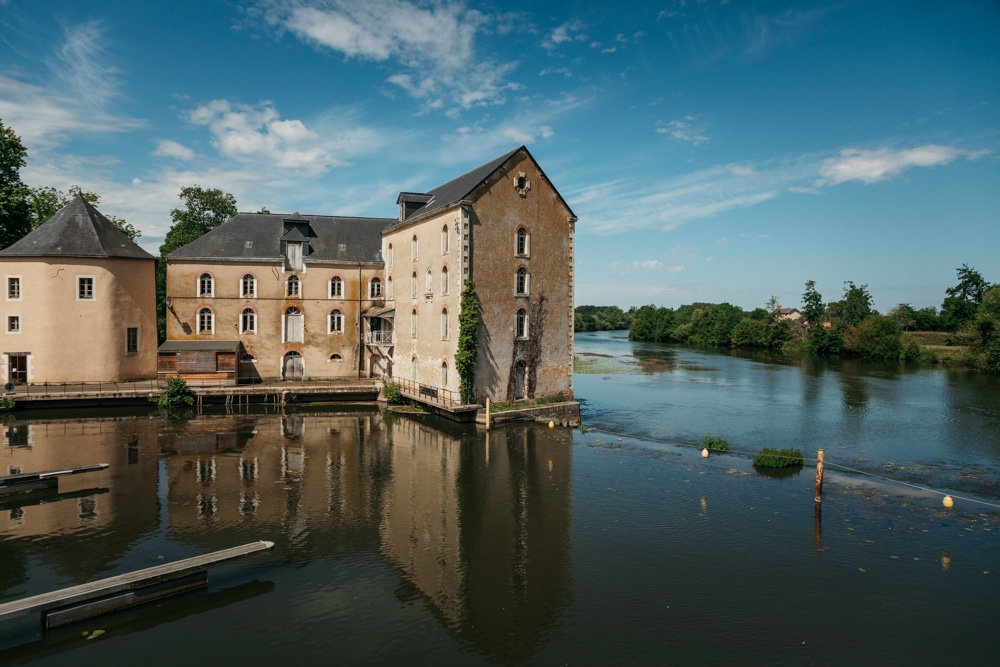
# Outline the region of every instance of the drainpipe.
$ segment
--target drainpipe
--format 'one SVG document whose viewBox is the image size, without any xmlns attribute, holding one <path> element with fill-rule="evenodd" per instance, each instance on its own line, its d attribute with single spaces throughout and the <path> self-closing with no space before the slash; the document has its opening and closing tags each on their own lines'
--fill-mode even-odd
<svg viewBox="0 0 1000 667">
<path fill-rule="evenodd" d="M 360 261 L 358 267 L 359 278 L 357 327 L 359 332 L 359 356 L 358 379 L 362 379 L 364 364 L 364 335 L 362 323 L 362 297 L 363 293 L 362 270 Z"/>
</svg>

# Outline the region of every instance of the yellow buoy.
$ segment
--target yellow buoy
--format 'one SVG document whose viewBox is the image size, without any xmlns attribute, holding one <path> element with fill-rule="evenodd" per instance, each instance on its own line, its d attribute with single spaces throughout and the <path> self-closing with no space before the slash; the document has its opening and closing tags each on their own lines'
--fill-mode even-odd
<svg viewBox="0 0 1000 667">
<path fill-rule="evenodd" d="M 554 422 L 552 421 L 550 421 L 548 426 L 549 426 L 550 429 L 554 428 Z"/>
<path fill-rule="evenodd" d="M 954 504 L 953 500 L 950 495 L 945 495 L 942 501 L 942 505 L 946 508 L 952 508 Z"/>
<path fill-rule="evenodd" d="M 708 458 L 709 456 L 709 452 L 708 448 L 703 448 L 703 449 L 701 453 L 702 458 Z"/>
</svg>

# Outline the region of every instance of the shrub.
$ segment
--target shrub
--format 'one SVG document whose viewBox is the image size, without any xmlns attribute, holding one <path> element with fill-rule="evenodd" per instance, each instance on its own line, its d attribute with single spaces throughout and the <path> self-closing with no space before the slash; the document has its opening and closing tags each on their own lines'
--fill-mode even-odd
<svg viewBox="0 0 1000 667">
<path fill-rule="evenodd" d="M 11 398 L 5 396 L 0 398 L 0 408 L 7 409 L 12 409 L 15 405 L 15 401 Z"/>
<path fill-rule="evenodd" d="M 720 437 L 714 437 L 709 433 L 704 436 L 702 443 L 703 448 L 716 451 L 729 451 L 730 447 L 727 441 Z"/>
<path fill-rule="evenodd" d="M 754 457 L 752 465 L 756 467 L 778 468 L 803 465 L 803 455 L 799 449 L 781 449 L 765 448 Z"/>
<path fill-rule="evenodd" d="M 388 383 L 382 387 L 382 394 L 386 401 L 391 404 L 399 404 L 403 402 L 402 390 L 400 385 L 397 383 Z"/>
<path fill-rule="evenodd" d="M 166 410 L 190 406 L 194 404 L 194 395 L 183 378 L 179 376 L 172 376 L 167 379 L 164 390 L 160 395 L 156 401 L 159 407 Z"/>
</svg>

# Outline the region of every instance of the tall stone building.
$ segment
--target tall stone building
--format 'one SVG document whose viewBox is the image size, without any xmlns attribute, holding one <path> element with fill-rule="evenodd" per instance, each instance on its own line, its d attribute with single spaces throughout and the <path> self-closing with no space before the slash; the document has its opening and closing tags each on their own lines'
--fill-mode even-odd
<svg viewBox="0 0 1000 667">
<path fill-rule="evenodd" d="M 42 225 L 0 253 L 0 273 L 3 277 L 3 298 L 0 302 L 0 346 L 3 382 L 24 383 L 136 380 L 156 376 L 155 258 L 142 249 L 79 195 Z"/>
<path fill-rule="evenodd" d="M 409 393 L 437 402 L 459 403 L 460 378 L 454 361 L 458 350 L 462 294 L 467 283 L 475 286 L 478 319 L 478 343 L 473 390 L 475 401 L 572 396 L 574 214 L 525 147 L 521 147 L 425 193 L 400 193 L 397 219 L 242 213 L 167 257 L 167 341 L 201 341 L 201 346 L 242 344 L 239 379 L 374 377 L 401 382 Z"/>
</svg>

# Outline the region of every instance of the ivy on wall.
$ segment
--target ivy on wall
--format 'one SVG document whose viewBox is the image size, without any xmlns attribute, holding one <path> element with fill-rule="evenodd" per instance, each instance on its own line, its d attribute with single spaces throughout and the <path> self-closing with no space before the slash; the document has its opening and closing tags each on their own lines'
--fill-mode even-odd
<svg viewBox="0 0 1000 667">
<path fill-rule="evenodd" d="M 528 318 L 527 334 L 526 338 L 518 338 L 515 333 L 513 344 L 513 351 L 507 386 L 507 401 L 513 401 L 517 395 L 516 386 L 517 380 L 517 366 L 519 362 L 523 363 L 525 371 L 524 386 L 525 396 L 529 399 L 534 399 L 537 385 L 537 370 L 542 351 L 541 343 L 543 334 L 546 311 L 545 305 L 546 299 L 544 295 L 540 294 L 537 300 L 530 301 L 526 310 Z"/>
<path fill-rule="evenodd" d="M 479 316 L 478 303 L 473 281 L 466 281 L 462 294 L 459 318 L 459 335 L 458 348 L 455 358 L 455 363 L 460 381 L 460 395 L 464 403 L 475 403 L 475 372 L 478 350 L 478 336 Z"/>
</svg>

